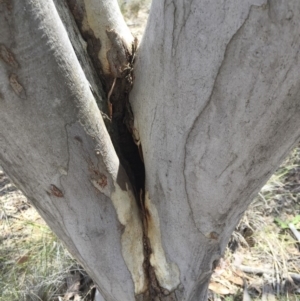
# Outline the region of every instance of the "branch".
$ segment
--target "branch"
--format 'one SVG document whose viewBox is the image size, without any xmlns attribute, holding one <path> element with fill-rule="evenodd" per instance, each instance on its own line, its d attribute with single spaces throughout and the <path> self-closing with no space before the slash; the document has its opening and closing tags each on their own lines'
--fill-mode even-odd
<svg viewBox="0 0 300 301">
<path fill-rule="evenodd" d="M 290 229 L 298 241 L 299 243 L 300 241 L 300 235 L 299 231 L 296 230 L 298 229 L 296 229 L 294 224 L 290 223 L 288 224 L 290 225 L 288 225 Z"/>
<path fill-rule="evenodd" d="M 130 182 L 115 152 L 89 84 L 75 54 L 67 34 L 52 1 L 28 0 L 26 1 L 15 1 L 13 6 L 0 10 L 1 57 L 2 61 L 0 76 L 1 87 L 0 134 L 0 163 L 8 174 L 27 196 L 54 231 L 65 243 L 70 251 L 81 263 L 98 285 L 102 295 L 107 300 L 133 300 L 135 294 L 143 292 L 147 287 L 143 267 L 144 256 L 142 225 Z"/>
<path fill-rule="evenodd" d="M 107 57 L 107 53 L 112 47 L 111 42 L 106 33 L 106 30 L 111 30 L 113 29 L 120 35 L 128 49 L 130 49 L 133 42 L 133 38 L 128 27 L 127 26 L 121 13 L 117 0 L 66 0 L 73 15 L 80 31 L 85 40 L 87 41 L 89 49 L 89 53 L 92 58 L 95 65 L 99 67 L 103 71 L 104 75 L 110 75 L 111 73 L 110 66 Z"/>
<path fill-rule="evenodd" d="M 251 274 L 274 274 L 275 271 L 270 269 L 265 269 L 254 267 L 247 266 L 243 265 L 236 265 L 234 266 L 243 272 Z M 292 278 L 292 279 L 296 281 L 300 281 L 300 274 L 292 273 L 288 273 L 287 276 Z"/>
</svg>

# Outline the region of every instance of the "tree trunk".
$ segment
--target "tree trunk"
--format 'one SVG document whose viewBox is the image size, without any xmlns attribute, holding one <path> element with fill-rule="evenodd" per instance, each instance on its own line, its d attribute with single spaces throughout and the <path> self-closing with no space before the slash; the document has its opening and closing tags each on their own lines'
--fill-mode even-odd
<svg viewBox="0 0 300 301">
<path fill-rule="evenodd" d="M 123 21 L 116 1 L 77 0 L 55 1 L 28 0 L 20 1 L 3 0 L 0 5 L 0 163 L 9 175 L 31 201 L 56 234 L 63 240 L 70 251 L 80 262 L 97 284 L 104 300 L 206 300 L 207 288 L 211 273 L 223 252 L 232 231 L 252 199 L 300 137 L 300 77 L 299 48 L 300 4 L 298 0 L 286 2 L 278 0 L 217 1 L 153 1 L 146 31 L 137 53 L 133 77 L 131 69 L 135 53 L 135 43 Z M 128 100 L 133 78 L 134 85 Z"/>
<path fill-rule="evenodd" d="M 300 107 L 299 100 L 300 94 L 299 49 L 300 1 L 227 1 L 222 4 L 215 1 L 190 1 L 189 6 L 181 1 L 166 2 L 153 0 L 147 28 L 140 46 L 135 70 L 136 80 L 131 96 L 131 101 L 135 118 L 135 126 L 139 132 L 145 160 L 147 201 L 157 214 L 154 225 L 160 224 L 161 238 L 167 261 L 176 264 L 180 273 L 180 281 L 184 288 L 181 300 L 205 300 L 205 290 L 216 260 L 222 255 L 232 231 L 252 199 L 299 139 Z M 159 275 L 167 275 L 167 270 L 161 269 L 160 252 L 152 252 L 150 260 L 157 274 L 160 284 L 166 285 Z"/>
<path fill-rule="evenodd" d="M 0 33 L 1 39 L 1 98 L 0 121 L 1 165 L 34 205 L 56 234 L 63 240 L 70 251 L 80 262 L 99 286 L 101 292 L 106 300 L 133 300 L 135 294 L 144 290 L 146 280 L 143 268 L 143 233 L 138 209 L 130 183 L 124 170 L 120 165 L 89 84 L 76 57 L 68 36 L 52 1 L 15 1 L 12 5 L 8 2 L 1 3 Z M 77 48 L 81 58 L 85 57 L 83 48 L 77 40 Z M 85 67 L 91 77 L 93 73 L 86 62 Z"/>
</svg>

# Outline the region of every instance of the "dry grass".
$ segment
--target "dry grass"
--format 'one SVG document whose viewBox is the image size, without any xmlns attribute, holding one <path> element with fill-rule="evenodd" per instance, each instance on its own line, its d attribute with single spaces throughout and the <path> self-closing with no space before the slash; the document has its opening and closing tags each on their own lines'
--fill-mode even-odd
<svg viewBox="0 0 300 301">
<path fill-rule="evenodd" d="M 130 19 L 136 19 L 141 11 L 147 7 L 145 6 L 149 7 L 151 0 L 126 0 L 128 1 L 123 0 L 119 0 L 119 5 L 122 13 L 127 20 Z"/>
<path fill-rule="evenodd" d="M 127 24 L 131 31 L 134 37 L 137 37 L 139 41 L 141 40 L 144 29 L 145 28 L 150 8 L 151 0 L 119 0 L 119 4 L 122 12 Z"/>
<path fill-rule="evenodd" d="M 25 197 L 12 185 L 0 170 L 0 271 L 0 301 L 55 301 L 64 296 L 69 286 L 68 281 L 73 274 L 80 272 L 86 278 L 85 274 L 77 263 L 70 255 L 63 245 L 40 217 L 34 208 L 30 206 Z M 91 300 L 83 298 L 79 300 Z"/>
<path fill-rule="evenodd" d="M 241 292 L 244 288 L 244 281 L 247 281 L 247 290 L 252 300 L 300 300 L 300 261 L 299 244 L 287 225 L 292 222 L 298 230 L 300 227 L 300 143 L 291 153 L 263 188 L 245 213 L 232 237 L 223 260 L 213 276 L 213 280 L 217 285 L 213 288 L 215 292 L 211 294 L 211 300 L 224 300 L 228 301 L 241 300 Z M 289 275 L 297 274 L 299 279 L 292 279 Z M 235 274 L 238 279 L 231 278 L 230 274 Z M 252 269 L 255 273 L 249 273 Z M 262 273 L 257 273 L 258 269 Z"/>
</svg>

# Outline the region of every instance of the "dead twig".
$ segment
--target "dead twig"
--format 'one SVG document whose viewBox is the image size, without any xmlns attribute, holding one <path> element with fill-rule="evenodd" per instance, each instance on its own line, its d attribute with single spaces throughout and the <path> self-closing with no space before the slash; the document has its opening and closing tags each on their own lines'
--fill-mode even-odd
<svg viewBox="0 0 300 301">
<path fill-rule="evenodd" d="M 274 270 L 270 269 L 265 269 L 261 268 L 253 267 L 242 265 L 236 265 L 234 266 L 243 272 L 250 274 L 274 274 Z M 300 274 L 292 273 L 287 273 L 287 274 L 282 277 L 284 278 L 291 277 L 292 279 L 296 281 L 300 281 Z"/>
<path fill-rule="evenodd" d="M 295 228 L 294 224 L 290 223 L 289 222 L 289 226 L 290 230 L 291 230 L 298 241 L 299 243 L 300 241 L 300 232 Z"/>
</svg>

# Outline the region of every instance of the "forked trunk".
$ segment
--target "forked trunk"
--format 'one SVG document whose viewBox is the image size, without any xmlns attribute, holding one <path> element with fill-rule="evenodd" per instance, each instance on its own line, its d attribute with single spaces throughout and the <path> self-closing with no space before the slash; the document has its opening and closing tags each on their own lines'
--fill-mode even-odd
<svg viewBox="0 0 300 301">
<path fill-rule="evenodd" d="M 300 73 L 299 52 L 300 2 L 275 0 L 181 1 L 153 1 L 146 31 L 137 52 L 135 42 L 121 17 L 116 0 L 71 0 L 61 1 L 23 0 L 2 0 L 0 6 L 0 164 L 30 200 L 50 226 L 95 281 L 105 301 L 155 300 L 205 301 L 211 274 L 224 250 L 232 231 L 252 199 L 300 137 Z"/>
</svg>

